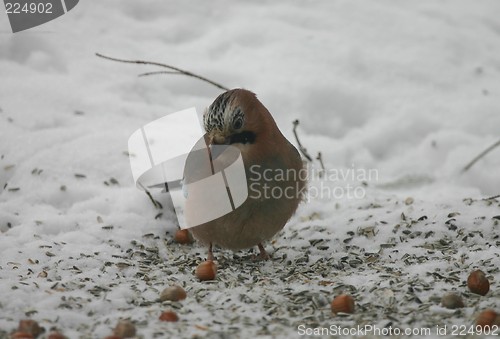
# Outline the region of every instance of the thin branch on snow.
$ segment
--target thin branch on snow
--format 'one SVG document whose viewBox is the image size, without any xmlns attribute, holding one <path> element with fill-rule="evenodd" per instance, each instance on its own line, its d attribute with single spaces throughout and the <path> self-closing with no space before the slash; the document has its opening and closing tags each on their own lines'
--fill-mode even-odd
<svg viewBox="0 0 500 339">
<path fill-rule="evenodd" d="M 318 154 L 316 158 L 320 163 L 321 169 L 321 171 L 319 173 L 319 177 L 322 178 L 325 171 L 325 168 L 322 157 L 322 153 L 320 152 L 318 152 Z"/>
<path fill-rule="evenodd" d="M 175 74 L 179 75 L 180 73 L 181 75 L 183 74 L 176 71 L 156 71 L 154 72 L 148 72 L 142 73 L 138 75 L 140 77 L 153 75 L 166 74 Z"/>
<path fill-rule="evenodd" d="M 486 200 L 496 200 L 494 199 L 500 198 L 500 195 L 496 195 L 491 197 L 489 197 L 482 200 L 488 201 Z"/>
<path fill-rule="evenodd" d="M 308 161 L 311 162 L 313 161 L 312 157 L 309 155 L 306 148 L 301 145 L 303 144 L 301 144 L 296 130 L 298 125 L 299 125 L 299 120 L 297 119 L 293 121 L 294 128 L 293 126 L 293 132 L 297 142 L 299 149 L 299 150 Z"/>
<path fill-rule="evenodd" d="M 150 200 L 153 204 L 156 209 L 162 209 L 163 207 L 160 202 L 156 201 L 148 190 L 139 182 L 140 187 L 143 189 Z"/>
<path fill-rule="evenodd" d="M 479 160 L 490 152 L 495 148 L 499 146 L 500 146 L 500 140 L 490 146 L 482 152 L 467 164 L 462 170 L 462 172 L 466 172 L 468 170 Z"/>
<path fill-rule="evenodd" d="M 96 56 L 109 60 L 118 62 L 136 64 L 151 65 L 166 68 L 172 70 L 167 74 L 180 74 L 196 78 L 203 81 L 213 85 L 218 88 L 226 91 L 230 89 L 224 86 L 209 79 L 194 73 L 181 69 L 177 67 L 166 64 L 155 62 L 146 61 L 140 60 L 129 60 L 116 58 L 103 55 L 99 53 L 96 53 Z M 161 72 L 150 72 L 146 73 L 140 75 L 140 76 L 157 74 Z"/>
</svg>

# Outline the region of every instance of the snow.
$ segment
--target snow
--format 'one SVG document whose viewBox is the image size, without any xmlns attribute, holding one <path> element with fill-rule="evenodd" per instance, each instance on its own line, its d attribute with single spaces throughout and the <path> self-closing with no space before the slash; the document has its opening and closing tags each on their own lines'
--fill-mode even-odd
<svg viewBox="0 0 500 339">
<path fill-rule="evenodd" d="M 462 174 L 461 169 L 474 157 L 499 139 L 500 112 L 500 33 L 498 1 L 287 1 L 138 2 L 117 0 L 95 3 L 83 0 L 68 14 L 35 29 L 10 34 L 6 14 L 0 14 L 0 317 L 0 338 L 15 329 L 19 320 L 32 317 L 48 330 L 55 326 L 70 338 L 92 338 L 108 336 L 120 317 L 133 320 L 142 338 L 167 336 L 246 337 L 298 337 L 297 324 L 312 326 L 372 324 L 415 328 L 423 326 L 473 324 L 478 311 L 489 307 L 500 311 L 499 270 L 499 201 L 482 199 L 500 194 L 500 146 Z M 299 118 L 298 137 L 313 157 L 321 151 L 327 171 L 376 170 L 377 176 L 363 184 L 349 177 L 336 181 L 312 180 L 312 188 L 353 186 L 364 190 L 363 198 L 311 196 L 267 249 L 274 255 L 274 262 L 252 263 L 243 252 L 218 251 L 219 268 L 217 283 L 198 283 L 192 271 L 207 255 L 201 245 L 180 246 L 171 240 L 177 227 L 166 209 L 157 211 L 145 194 L 135 188 L 127 154 L 127 138 L 140 127 L 167 114 L 195 106 L 201 113 L 221 91 L 196 79 L 175 75 L 135 77 L 155 67 L 121 64 L 95 57 L 96 52 L 115 57 L 163 62 L 198 73 L 232 88 L 243 87 L 254 91 L 273 114 L 282 132 L 295 144 L 292 121 Z M 333 317 L 327 303 L 313 311 L 309 302 L 292 311 L 300 292 L 329 303 L 336 294 L 347 290 L 356 298 L 357 312 L 349 317 Z M 464 282 L 474 267 L 486 271 L 492 288 L 485 298 L 470 294 Z M 184 286 L 189 297 L 177 306 L 156 301 L 162 289 L 175 282 Z M 467 308 L 451 312 L 438 305 L 440 297 L 451 290 L 462 294 Z M 162 309 L 175 308 L 182 320 L 174 324 L 157 321 Z M 408 287 L 413 285 L 422 304 L 406 299 Z M 374 262 L 349 266 L 348 261 L 374 255 Z M 449 245 L 433 250 L 429 247 L 441 240 Z M 456 276 L 458 280 L 439 278 L 436 274 Z M 164 205 L 166 197 L 155 195 Z"/>
</svg>

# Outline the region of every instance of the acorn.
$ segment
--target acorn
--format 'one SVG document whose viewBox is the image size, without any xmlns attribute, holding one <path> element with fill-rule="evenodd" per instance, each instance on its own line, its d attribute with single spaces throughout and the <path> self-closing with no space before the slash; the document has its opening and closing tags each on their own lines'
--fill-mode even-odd
<svg viewBox="0 0 500 339">
<path fill-rule="evenodd" d="M 483 271 L 479 270 L 477 270 L 472 272 L 469 276 L 467 280 L 467 285 L 469 289 L 472 293 L 478 294 L 483 296 L 487 294 L 490 288 L 490 284 L 486 276 Z"/>
<path fill-rule="evenodd" d="M 331 303 L 331 309 L 334 314 L 339 313 L 350 313 L 350 314 L 354 313 L 355 305 L 355 303 L 353 297 L 349 295 L 345 294 L 341 294 L 341 295 L 336 296 Z"/>
<path fill-rule="evenodd" d="M 136 334 L 136 330 L 135 325 L 131 322 L 127 320 L 120 320 L 113 331 L 114 334 L 122 338 L 130 338 L 135 336 Z"/>
<path fill-rule="evenodd" d="M 187 229 L 180 229 L 175 233 L 174 238 L 175 241 L 180 244 L 191 244 L 193 241 L 193 239 L 190 233 Z"/>
<path fill-rule="evenodd" d="M 454 309 L 461 308 L 465 307 L 464 303 L 460 295 L 459 295 L 455 293 L 449 293 L 445 295 L 444 295 L 441 300 L 441 305 L 446 308 L 450 309 Z"/>
<path fill-rule="evenodd" d="M 20 321 L 19 322 L 17 332 L 26 333 L 30 334 L 35 338 L 45 331 L 42 327 L 41 328 L 37 322 L 31 319 L 25 319 Z"/>
<path fill-rule="evenodd" d="M 35 337 L 31 334 L 30 333 L 17 331 L 17 332 L 12 333 L 10 338 L 13 339 L 34 339 Z"/>
<path fill-rule="evenodd" d="M 214 280 L 216 276 L 217 268 L 215 263 L 211 260 L 207 260 L 199 264 L 196 270 L 195 274 L 197 278 L 201 281 Z"/>
<path fill-rule="evenodd" d="M 169 322 L 177 322 L 179 319 L 176 313 L 172 311 L 165 311 L 160 315 L 159 319 L 162 321 Z"/>
<path fill-rule="evenodd" d="M 487 309 L 480 313 L 476 319 L 476 325 L 481 328 L 484 329 L 489 327 L 490 329 L 495 325 L 500 327 L 500 314 L 491 309 Z"/>
<path fill-rule="evenodd" d="M 59 332 L 55 331 L 53 332 L 52 332 L 48 335 L 47 339 L 66 339 L 68 338 Z"/>
<path fill-rule="evenodd" d="M 173 286 L 168 287 L 163 290 L 160 295 L 160 301 L 163 302 L 168 300 L 169 301 L 177 301 L 184 300 L 187 296 L 186 292 L 185 291 L 182 287 L 177 285 L 173 285 Z"/>
</svg>

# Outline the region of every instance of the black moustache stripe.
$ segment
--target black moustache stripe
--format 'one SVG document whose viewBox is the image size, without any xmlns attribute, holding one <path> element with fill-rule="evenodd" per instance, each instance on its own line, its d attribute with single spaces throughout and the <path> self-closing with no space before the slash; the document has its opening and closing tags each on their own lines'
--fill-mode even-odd
<svg viewBox="0 0 500 339">
<path fill-rule="evenodd" d="M 256 138 L 256 134 L 250 131 L 244 131 L 239 133 L 231 135 L 230 138 L 230 144 L 240 143 L 243 144 L 251 144 L 255 143 Z"/>
</svg>

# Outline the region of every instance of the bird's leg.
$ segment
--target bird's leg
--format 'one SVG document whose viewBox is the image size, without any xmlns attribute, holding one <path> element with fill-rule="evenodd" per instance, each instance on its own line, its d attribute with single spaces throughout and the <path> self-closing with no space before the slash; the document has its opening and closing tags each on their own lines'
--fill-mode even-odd
<svg viewBox="0 0 500 339">
<path fill-rule="evenodd" d="M 260 243 L 258 244 L 259 252 L 260 252 L 258 258 L 258 259 L 263 260 L 269 260 L 270 258 L 269 254 L 266 251 L 262 243 Z"/>
<path fill-rule="evenodd" d="M 213 256 L 212 247 L 212 243 L 210 243 L 209 246 L 208 250 L 207 261 L 213 261 L 214 257 Z"/>
</svg>

